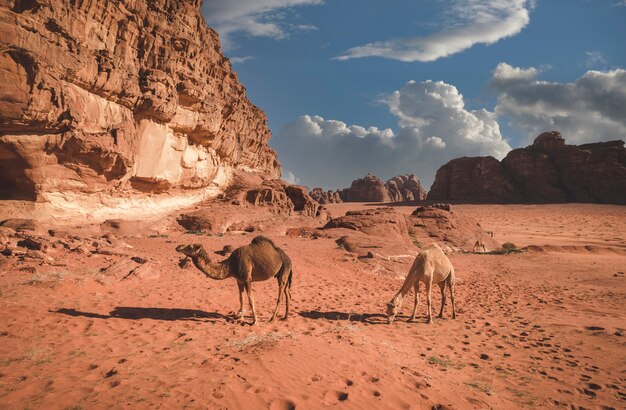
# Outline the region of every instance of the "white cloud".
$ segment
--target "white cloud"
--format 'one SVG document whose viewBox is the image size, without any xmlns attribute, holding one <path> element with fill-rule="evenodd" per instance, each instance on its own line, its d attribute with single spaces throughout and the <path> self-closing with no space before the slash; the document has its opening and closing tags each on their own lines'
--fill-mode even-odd
<svg viewBox="0 0 626 410">
<path fill-rule="evenodd" d="M 365 57 L 380 57 L 409 62 L 418 61 L 424 62 L 433 61 L 460 52 L 477 44 L 492 44 L 504 38 L 518 34 L 530 21 L 529 11 L 534 5 L 534 0 L 453 0 L 450 14 L 453 18 L 448 18 L 443 29 L 436 33 L 424 37 L 402 38 L 374 42 L 349 49 L 336 59 L 343 60 Z"/>
<path fill-rule="evenodd" d="M 300 178 L 297 178 L 292 172 L 286 171 L 285 171 L 282 176 L 282 179 L 286 181 L 288 183 L 292 185 L 296 185 L 300 183 Z"/>
<path fill-rule="evenodd" d="M 590 68 L 600 66 L 605 66 L 609 63 L 603 52 L 597 51 L 585 51 L 586 59 L 586 66 Z"/>
<path fill-rule="evenodd" d="M 203 11 L 208 23 L 220 34 L 223 47 L 228 50 L 233 48 L 232 34 L 237 32 L 256 37 L 267 37 L 279 39 L 287 37 L 290 31 L 309 31 L 317 28 L 314 26 L 305 24 L 297 25 L 288 24 L 283 21 L 285 16 L 278 11 L 300 6 L 323 4 L 324 0 L 210 0 L 203 3 Z"/>
<path fill-rule="evenodd" d="M 491 82 L 498 94 L 498 100 L 495 111 L 499 117 L 504 117 L 510 120 L 513 126 L 527 132 L 529 141 L 539 133 L 548 130 L 559 130 L 569 143 L 578 143 L 623 139 L 626 135 L 626 70 L 618 69 L 604 72 L 589 70 L 573 83 L 561 83 L 542 81 L 538 79 L 539 71 L 534 68 L 523 69 L 513 67 L 505 63 L 500 63 L 494 71 Z"/>
<path fill-rule="evenodd" d="M 416 173 L 425 185 L 430 185 L 439 166 L 451 159 L 466 155 L 491 155 L 502 159 L 511 148 L 502 137 L 493 113 L 486 110 L 466 110 L 462 96 L 454 86 L 441 82 L 426 81 L 418 82 L 410 81 L 401 89 L 391 94 L 386 101 L 390 112 L 398 118 L 398 130 L 384 129 L 351 125 L 335 120 L 326 120 L 322 117 L 305 115 L 284 126 L 272 141 L 285 167 L 297 173 L 305 185 L 332 188 L 348 186 L 353 179 L 370 172 L 384 179 L 403 173 Z"/>
<path fill-rule="evenodd" d="M 256 58 L 252 56 L 244 56 L 238 57 L 240 56 L 234 56 L 236 57 L 231 57 L 229 58 L 232 64 L 242 64 L 246 62 L 246 61 L 253 60 Z"/>
</svg>

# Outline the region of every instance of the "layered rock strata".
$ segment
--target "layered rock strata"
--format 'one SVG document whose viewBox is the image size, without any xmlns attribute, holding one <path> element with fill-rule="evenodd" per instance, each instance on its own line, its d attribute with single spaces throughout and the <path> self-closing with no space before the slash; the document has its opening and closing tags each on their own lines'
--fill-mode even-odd
<svg viewBox="0 0 626 410">
<path fill-rule="evenodd" d="M 87 214 L 95 218 L 176 208 L 221 192 L 228 183 L 233 169 L 245 169 L 272 179 L 280 175 L 280 165 L 268 144 L 270 136 L 264 113 L 250 102 L 229 61 L 222 55 L 218 34 L 207 27 L 201 13 L 199 0 L 169 0 L 133 1 L 14 0 L 0 2 L 0 206 L 22 200 L 19 206 L 11 205 L 14 213 L 22 210 L 36 217 L 73 217 Z"/>
<path fill-rule="evenodd" d="M 463 202 L 492 203 L 561 203 L 570 202 L 626 204 L 626 149 L 622 140 L 577 145 L 567 145 L 560 133 L 553 131 L 540 134 L 531 146 L 512 150 L 501 162 L 491 157 L 466 157 L 452 160 L 438 170 L 434 183 L 428 195 L 428 200 L 441 200 Z"/>
</svg>

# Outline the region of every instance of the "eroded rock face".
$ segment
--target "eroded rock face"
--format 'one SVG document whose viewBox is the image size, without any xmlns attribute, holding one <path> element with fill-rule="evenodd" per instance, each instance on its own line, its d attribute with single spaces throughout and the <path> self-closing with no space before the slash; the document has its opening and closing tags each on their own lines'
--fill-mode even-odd
<svg viewBox="0 0 626 410">
<path fill-rule="evenodd" d="M 444 200 L 482 202 L 511 203 L 519 202 L 544 203 L 576 202 L 626 204 L 626 149 L 622 140 L 586 144 L 577 146 L 566 144 L 560 133 L 553 131 L 540 134 L 531 146 L 513 150 L 500 162 L 491 157 L 460 158 L 451 161 L 439 169 L 434 183 L 428 195 L 428 200 Z"/>
<path fill-rule="evenodd" d="M 78 2 L 70 0 L 12 0 L 0 2 L 0 200 L 21 200 L 50 205 L 42 216 L 70 216 L 86 212 L 95 217 L 133 208 L 145 213 L 148 202 L 158 203 L 160 193 L 168 193 L 159 204 L 162 209 L 185 205 L 220 191 L 228 183 L 231 169 L 244 168 L 272 178 L 280 176 L 280 165 L 268 144 L 270 136 L 264 113 L 249 101 L 228 60 L 222 55 L 218 35 L 205 24 L 198 0 L 161 0 L 138 2 L 131 0 Z"/>
<path fill-rule="evenodd" d="M 465 157 L 452 160 L 438 170 L 432 187 L 428 194 L 428 200 L 470 201 L 481 202 L 497 202 L 502 198 L 520 198 L 518 187 L 504 171 L 501 163 L 494 158 L 489 157 Z"/>
<path fill-rule="evenodd" d="M 402 202 L 423 200 L 427 198 L 427 193 L 418 178 L 413 174 L 402 175 L 396 176 L 387 181 L 385 184 L 389 192 L 390 197 L 393 202 Z"/>
<path fill-rule="evenodd" d="M 399 175 L 392 178 L 385 183 L 377 177 L 368 173 L 365 177 L 354 180 L 350 187 L 342 190 L 325 192 L 320 188 L 316 188 L 310 193 L 319 203 L 360 202 L 399 202 L 416 201 L 425 199 L 427 194 L 418 178 L 414 174 Z"/>
<path fill-rule="evenodd" d="M 344 189 L 339 192 L 341 199 L 345 202 L 389 202 L 391 198 L 385 184 L 377 177 L 368 173 L 365 177 L 354 180 L 349 188 Z"/>
<path fill-rule="evenodd" d="M 330 190 L 325 191 L 320 187 L 315 187 L 309 194 L 314 200 L 321 204 L 343 203 L 338 191 L 334 191 Z"/>
</svg>

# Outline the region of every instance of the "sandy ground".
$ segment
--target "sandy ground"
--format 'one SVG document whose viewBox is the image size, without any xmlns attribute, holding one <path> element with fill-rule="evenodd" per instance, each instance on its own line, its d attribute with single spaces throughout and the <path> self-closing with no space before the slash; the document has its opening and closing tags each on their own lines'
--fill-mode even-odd
<svg viewBox="0 0 626 410">
<path fill-rule="evenodd" d="M 406 323 L 413 297 L 406 299 L 400 319 L 388 326 L 381 313 L 401 284 L 409 263 L 398 263 L 397 275 L 379 273 L 338 246 L 332 239 L 272 237 L 291 257 L 294 263 L 293 306 L 288 322 L 266 323 L 275 304 L 277 288 L 274 280 L 253 284 L 261 323 L 254 327 L 233 322 L 228 315 L 236 309 L 238 302 L 235 280 L 209 281 L 193 267 L 179 268 L 175 245 L 197 241 L 214 252 L 226 244 L 241 245 L 248 243 L 253 235 L 193 236 L 175 231 L 163 237 L 127 239 L 136 255 L 158 259 L 165 268 L 158 281 L 133 279 L 114 283 L 97 272 L 108 264 L 106 255 L 70 255 L 63 272 L 4 270 L 0 271 L 0 409 L 44 408 L 226 408 L 230 409 L 351 408 L 576 408 L 624 408 L 626 404 L 626 309 L 626 206 L 576 205 L 526 206 L 462 205 L 453 210 L 474 217 L 501 242 L 510 241 L 518 245 L 551 245 L 539 251 L 508 255 L 451 254 L 458 276 L 456 291 L 458 317 L 452 321 L 450 308 L 432 325 L 424 323 L 426 308 L 421 298 L 418 323 Z M 365 205 L 330 206 L 333 215 Z M 435 314 L 441 297 L 434 291 Z M 414 207 L 398 207 L 398 212 L 410 212 Z"/>
</svg>

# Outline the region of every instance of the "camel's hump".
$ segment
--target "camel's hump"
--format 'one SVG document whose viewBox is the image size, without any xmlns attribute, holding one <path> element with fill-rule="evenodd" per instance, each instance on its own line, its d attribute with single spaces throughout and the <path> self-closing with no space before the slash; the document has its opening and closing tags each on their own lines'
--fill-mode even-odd
<svg viewBox="0 0 626 410">
<path fill-rule="evenodd" d="M 276 248 L 276 246 L 272 240 L 264 236 L 257 236 L 252 239 L 251 244 L 258 245 L 264 243 L 264 242 L 267 243 L 271 244 L 272 246 Z"/>
</svg>

